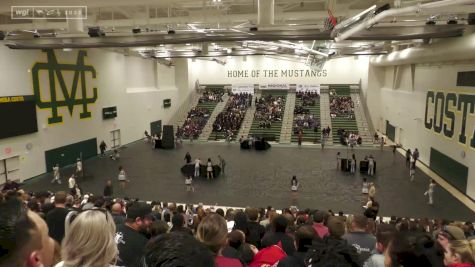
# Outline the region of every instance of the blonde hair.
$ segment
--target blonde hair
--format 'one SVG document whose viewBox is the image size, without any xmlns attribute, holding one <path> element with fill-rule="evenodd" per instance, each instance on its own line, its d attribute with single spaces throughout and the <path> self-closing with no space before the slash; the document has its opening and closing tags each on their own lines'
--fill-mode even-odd
<svg viewBox="0 0 475 267">
<path fill-rule="evenodd" d="M 115 263 L 118 253 L 115 237 L 116 228 L 112 217 L 107 211 L 99 209 L 93 209 L 79 213 L 77 217 L 70 223 L 65 223 L 68 225 L 65 236 L 62 242 L 62 258 L 64 261 L 64 267 L 80 267 L 84 266 L 93 267 L 105 267 Z"/>
<path fill-rule="evenodd" d="M 227 228 L 227 224 L 224 218 L 217 214 L 210 214 L 202 219 L 202 220 L 198 226 L 196 233 L 196 238 L 205 245 L 212 251 L 217 255 L 223 246 L 224 247 L 227 241 L 227 234 L 228 236 Z"/>
<path fill-rule="evenodd" d="M 475 264 L 475 240 L 470 241 L 464 240 L 452 240 L 448 242 L 450 243 L 449 248 L 452 253 L 453 254 L 457 254 L 459 255 L 461 259 L 461 263 L 469 263 L 473 265 Z"/>
</svg>

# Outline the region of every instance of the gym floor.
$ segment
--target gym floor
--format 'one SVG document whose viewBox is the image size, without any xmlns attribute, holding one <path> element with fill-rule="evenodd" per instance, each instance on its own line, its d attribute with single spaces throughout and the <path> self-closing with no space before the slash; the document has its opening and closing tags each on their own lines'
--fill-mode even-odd
<svg viewBox="0 0 475 267">
<path fill-rule="evenodd" d="M 83 163 L 85 176 L 77 179 L 84 192 L 101 194 L 107 179 L 112 179 L 116 198 L 126 196 L 148 200 L 155 200 L 168 202 L 218 204 L 217 205 L 243 207 L 247 206 L 262 207 L 270 206 L 279 209 L 295 205 L 300 208 L 331 209 L 335 212 L 341 211 L 353 214 L 362 212 L 363 198 L 361 193 L 362 179 L 366 177 L 376 185 L 376 199 L 380 204 L 380 215 L 385 216 L 393 215 L 416 218 L 442 218 L 452 220 L 475 221 L 475 214 L 440 186 L 435 188 L 434 197 L 434 205 L 428 205 L 428 198 L 422 194 L 428 189 L 429 177 L 417 169 L 414 183 L 409 180 L 409 169 L 405 167 L 405 158 L 388 147 L 382 151 L 378 149 L 354 148 L 358 163 L 366 155 L 373 155 L 377 163 L 376 175 L 372 177 L 358 173 L 354 175 L 336 169 L 336 153 L 340 150 L 342 157 L 351 156 L 352 152 L 343 147 L 322 149 L 316 146 L 274 146 L 267 151 L 241 150 L 238 144 L 218 143 L 189 143 L 172 150 L 153 150 L 151 144 L 139 141 L 128 145 L 121 152 L 121 158 L 117 161 L 98 157 L 87 160 Z M 225 174 L 209 182 L 204 178 L 194 180 L 195 193 L 186 192 L 184 181 L 185 177 L 180 172 L 186 152 L 190 152 L 192 159 L 200 158 L 204 164 L 210 157 L 214 164 L 218 164 L 218 154 L 226 160 Z M 52 174 L 47 174 L 26 181 L 24 188 L 32 191 L 49 190 L 54 191 L 67 190 L 67 180 L 74 169 L 71 167 L 61 170 L 62 184 L 51 184 Z M 124 167 L 130 180 L 124 192 L 119 186 L 117 181 L 118 169 L 120 165 Z M 290 180 L 293 175 L 297 176 L 301 186 L 296 194 L 290 191 Z"/>
</svg>

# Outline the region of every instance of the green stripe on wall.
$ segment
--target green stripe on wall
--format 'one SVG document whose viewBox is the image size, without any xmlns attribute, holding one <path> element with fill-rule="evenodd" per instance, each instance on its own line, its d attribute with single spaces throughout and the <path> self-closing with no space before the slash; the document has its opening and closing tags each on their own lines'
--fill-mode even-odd
<svg viewBox="0 0 475 267">
<path fill-rule="evenodd" d="M 468 175 L 468 167 L 458 162 L 435 149 L 431 147 L 430 160 L 430 168 L 440 176 L 444 178 L 448 182 L 464 194 L 466 194 L 467 183 Z"/>
</svg>

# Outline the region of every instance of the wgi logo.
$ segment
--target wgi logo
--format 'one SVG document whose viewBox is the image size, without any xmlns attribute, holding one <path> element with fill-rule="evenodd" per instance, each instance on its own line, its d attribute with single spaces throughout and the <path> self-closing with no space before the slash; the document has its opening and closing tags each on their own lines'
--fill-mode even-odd
<svg viewBox="0 0 475 267">
<path fill-rule="evenodd" d="M 37 63 L 33 66 L 32 70 L 34 94 L 36 99 L 37 106 L 42 109 L 51 109 L 51 117 L 47 119 L 49 124 L 59 123 L 63 121 L 62 117 L 58 112 L 58 107 L 67 107 L 71 116 L 76 105 L 82 106 L 82 111 L 80 114 L 80 118 L 82 119 L 91 117 L 91 112 L 88 111 L 88 105 L 97 101 L 97 87 L 92 88 L 93 92 L 93 96 L 88 98 L 87 95 L 86 72 L 90 72 L 94 80 L 96 77 L 96 72 L 94 67 L 84 64 L 84 59 L 87 55 L 87 51 L 79 51 L 77 58 L 76 64 L 59 64 L 53 50 L 43 50 L 47 55 L 48 63 Z M 41 97 L 39 71 L 48 71 L 50 97 L 50 101 L 43 101 Z M 62 71 L 74 71 L 74 75 L 72 81 L 71 90 L 69 90 L 63 76 Z M 56 88 L 57 83 L 60 87 L 64 99 L 58 99 Z M 78 83 L 80 82 L 81 86 L 81 92 L 82 98 L 77 98 Z"/>
</svg>

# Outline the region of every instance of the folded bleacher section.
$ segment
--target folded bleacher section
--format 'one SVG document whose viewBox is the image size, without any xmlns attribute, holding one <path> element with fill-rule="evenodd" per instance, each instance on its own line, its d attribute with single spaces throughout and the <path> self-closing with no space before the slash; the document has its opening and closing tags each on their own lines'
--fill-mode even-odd
<svg viewBox="0 0 475 267">
<path fill-rule="evenodd" d="M 299 131 L 302 131 L 302 141 L 304 142 L 321 143 L 321 132 L 320 109 L 320 97 L 318 93 L 314 92 L 297 92 L 295 104 L 294 113 L 291 142 L 298 142 L 298 135 Z"/>
<path fill-rule="evenodd" d="M 250 131 L 250 135 L 258 139 L 263 138 L 268 141 L 274 141 L 279 142 L 282 125 L 282 121 L 285 110 L 285 105 L 287 94 L 287 90 L 263 90 L 260 99 L 256 99 L 256 110 Z"/>
</svg>

